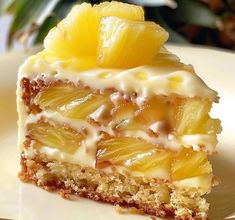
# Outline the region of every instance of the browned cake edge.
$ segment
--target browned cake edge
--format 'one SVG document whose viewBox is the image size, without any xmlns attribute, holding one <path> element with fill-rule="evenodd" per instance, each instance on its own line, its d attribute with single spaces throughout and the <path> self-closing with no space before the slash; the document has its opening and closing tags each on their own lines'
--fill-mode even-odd
<svg viewBox="0 0 235 220">
<path fill-rule="evenodd" d="M 99 201 L 127 207 L 134 207 L 143 213 L 161 217 L 175 217 L 175 219 L 192 220 L 203 220 L 207 219 L 207 213 L 209 206 L 206 202 L 196 190 L 181 190 L 172 188 L 168 183 L 151 178 L 137 177 L 119 174 L 118 172 L 107 173 L 90 167 L 82 167 L 76 164 L 72 164 L 63 162 L 59 162 L 55 160 L 50 160 L 44 155 L 37 153 L 33 156 L 27 157 L 22 152 L 21 157 L 21 172 L 19 173 L 19 177 L 23 182 L 32 183 L 48 191 L 56 191 L 63 197 L 67 197 L 70 195 L 75 195 L 88 198 L 97 201 Z M 166 202 L 167 195 L 169 196 Z"/>
</svg>

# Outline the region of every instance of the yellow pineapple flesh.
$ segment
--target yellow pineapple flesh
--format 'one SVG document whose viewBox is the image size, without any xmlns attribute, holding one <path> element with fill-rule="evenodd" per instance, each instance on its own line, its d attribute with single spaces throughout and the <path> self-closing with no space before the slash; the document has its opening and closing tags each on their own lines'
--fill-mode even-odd
<svg viewBox="0 0 235 220">
<path fill-rule="evenodd" d="M 125 120 L 129 120 L 133 119 L 135 112 L 138 108 L 137 105 L 134 104 L 130 102 L 124 102 L 120 103 L 117 107 L 112 110 L 112 115 L 114 118 L 114 119 L 117 123 L 120 122 L 124 121 Z"/>
<path fill-rule="evenodd" d="M 155 171 L 159 169 L 162 169 L 167 171 L 167 173 L 170 173 L 171 167 L 171 163 L 173 155 L 173 153 L 169 151 L 158 151 L 154 150 L 151 152 L 149 152 L 142 156 L 143 157 L 138 157 L 138 155 L 133 159 L 129 161 L 126 164 L 126 165 L 130 170 L 142 172 L 148 172 Z"/>
<path fill-rule="evenodd" d="M 107 2 L 107 1 L 93 6 L 94 10 L 99 14 L 101 18 L 111 16 L 119 17 L 122 18 L 137 21 L 144 21 L 144 13 L 143 9 L 139 6 L 135 5 L 132 5 L 125 3 L 115 1 Z"/>
<path fill-rule="evenodd" d="M 93 8 L 90 4 L 84 3 L 83 4 L 74 6 L 68 16 L 49 32 L 48 36 L 44 39 L 44 46 L 46 50 L 49 57 L 54 56 L 58 58 L 63 60 L 70 59 L 75 59 L 81 65 L 88 60 L 90 60 L 88 64 L 85 64 L 89 67 L 95 64 L 97 54 L 99 31 L 99 27 L 102 17 L 110 16 L 114 16 L 121 17 L 126 19 L 135 20 L 139 21 L 144 20 L 144 13 L 142 8 L 138 6 L 133 6 L 131 5 L 113 1 L 114 2 L 105 2 L 99 5 L 95 5 Z"/>
<path fill-rule="evenodd" d="M 34 103 L 44 109 L 56 110 L 60 110 L 65 105 L 77 99 L 82 98 L 88 95 L 89 95 L 89 90 L 81 88 L 79 89 L 73 86 L 72 86 L 65 84 L 60 84 L 62 85 L 57 85 L 51 86 L 41 90 L 34 99 Z"/>
<path fill-rule="evenodd" d="M 187 134 L 215 134 L 221 131 L 220 121 L 217 119 L 212 119 L 209 117 L 209 113 L 211 106 L 211 102 L 207 100 L 202 100 L 195 98 L 188 99 L 182 98 L 177 98 L 167 99 L 163 96 L 157 96 L 148 100 L 141 106 L 138 105 L 130 100 L 126 101 L 122 96 L 116 104 L 112 102 L 110 97 L 112 92 L 108 91 L 100 93 L 94 93 L 91 89 L 87 88 L 77 87 L 70 84 L 54 84 L 41 90 L 34 99 L 34 103 L 44 110 L 53 110 L 62 114 L 63 116 L 76 119 L 88 119 L 91 115 L 97 111 L 100 115 L 100 121 L 105 122 L 113 122 L 118 130 L 122 133 L 128 130 L 135 130 L 148 131 L 152 125 L 158 122 L 163 122 L 164 126 L 164 132 L 175 133 L 178 137 Z"/>
<path fill-rule="evenodd" d="M 165 31 L 158 25 L 152 22 L 132 21 L 115 17 L 107 17 L 102 19 L 100 29 L 100 37 L 98 53 L 99 54 L 98 61 L 100 66 L 109 67 L 123 68 L 136 66 L 144 64 L 153 58 L 158 52 L 163 43 L 167 40 L 169 34 Z"/>
<path fill-rule="evenodd" d="M 166 121 L 167 119 L 167 109 L 169 109 L 171 108 L 170 104 L 165 101 L 165 97 L 154 97 L 147 101 L 145 105 L 137 111 L 136 110 L 135 116 L 135 120 L 149 127 L 152 124 L 159 121 Z"/>
<path fill-rule="evenodd" d="M 85 88 L 79 88 L 66 84 L 64 85 L 57 85 L 46 88 L 41 90 L 37 95 L 34 100 L 35 104 L 40 106 L 40 108 L 47 110 L 55 110 L 59 112 L 64 116 L 71 118 L 80 119 L 85 119 L 103 105 L 110 109 L 112 105 L 110 100 L 108 99 L 109 95 L 108 93 L 105 95 L 96 94 L 92 94 L 91 91 Z"/>
<path fill-rule="evenodd" d="M 66 59 L 74 57 L 77 58 L 92 56 L 94 57 L 96 53 L 97 44 L 98 40 L 98 31 L 99 21 L 97 17 L 97 13 L 94 10 L 90 4 L 85 3 L 83 4 L 74 6 L 71 11 L 65 19 L 60 22 L 57 26 L 50 30 L 48 35 L 44 41 L 44 46 L 46 50 L 47 50 L 57 57 L 62 59 Z"/>
<path fill-rule="evenodd" d="M 74 6 L 66 18 L 50 31 L 44 42 L 45 50 L 36 57 L 42 57 L 50 62 L 54 62 L 57 58 L 62 62 L 64 66 L 71 66 L 76 69 L 80 70 L 87 69 L 98 66 L 120 68 L 131 67 L 141 65 L 146 63 L 150 63 L 157 54 L 162 46 L 168 38 L 168 33 L 156 23 L 144 21 L 144 12 L 142 8 L 138 6 L 117 2 L 104 2 L 98 5 L 92 6 L 86 3 Z"/>
<path fill-rule="evenodd" d="M 42 121 L 38 121 L 40 122 L 32 123 L 27 125 L 27 135 L 31 140 L 35 141 L 35 146 L 40 148 L 40 147 L 44 146 L 61 150 L 62 151 L 69 154 L 73 154 L 80 146 L 81 142 L 84 138 L 85 136 L 77 131 L 69 127 L 63 126 L 57 125 L 59 124 L 53 125 L 47 122 Z"/>
<path fill-rule="evenodd" d="M 99 168 L 104 168 L 113 165 L 123 166 L 132 171 L 147 173 L 161 169 L 165 171 L 171 178 L 171 180 L 175 181 L 199 176 L 208 175 L 212 172 L 211 166 L 207 158 L 207 154 L 204 152 L 198 152 L 191 149 L 184 149 L 179 152 L 175 152 L 167 149 L 159 150 L 156 146 L 145 141 L 137 138 L 129 137 L 117 137 L 103 140 L 98 143 L 97 159 L 96 166 Z"/>
<path fill-rule="evenodd" d="M 83 119 L 94 112 L 100 107 L 108 102 L 108 98 L 104 96 L 100 95 L 96 95 L 90 94 L 89 95 L 83 98 L 79 99 L 77 99 L 63 107 L 63 110 L 61 110 L 62 114 L 67 117 L 72 118 Z"/>
<path fill-rule="evenodd" d="M 182 151 L 178 153 L 174 160 L 172 164 L 172 180 L 178 180 L 200 176 L 207 174 L 209 174 L 212 172 L 212 168 L 207 158 L 207 154 L 205 152 L 197 151 L 199 152 L 194 151 L 191 149 L 183 149 Z"/>
<path fill-rule="evenodd" d="M 97 165 L 99 168 L 99 164 L 102 164 L 102 162 L 108 162 L 114 165 L 121 165 L 125 166 L 131 158 L 135 157 L 138 155 L 144 155 L 144 154 L 153 150 L 156 148 L 155 146 L 142 140 L 138 140 L 137 138 L 127 137 L 118 137 L 116 138 L 112 138 L 105 140 L 102 141 L 98 143 L 97 160 Z"/>
<path fill-rule="evenodd" d="M 172 120 L 173 118 L 172 126 L 176 131 L 179 135 L 189 134 L 212 133 L 220 132 L 221 130 L 219 123 L 219 121 L 215 119 L 211 119 L 209 116 L 209 112 L 211 108 L 212 104 L 209 100 L 203 100 L 195 98 L 191 99 L 176 99 L 175 106 L 173 107 L 173 111 L 171 117 Z"/>
</svg>

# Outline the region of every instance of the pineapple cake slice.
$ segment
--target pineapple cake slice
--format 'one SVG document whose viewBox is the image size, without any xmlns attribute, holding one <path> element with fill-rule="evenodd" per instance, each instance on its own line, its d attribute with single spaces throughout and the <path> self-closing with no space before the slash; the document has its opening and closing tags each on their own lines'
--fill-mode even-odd
<svg viewBox="0 0 235 220">
<path fill-rule="evenodd" d="M 17 89 L 17 105 L 19 116 L 19 146 L 21 150 L 21 171 L 18 175 L 22 181 L 29 182 L 46 189 L 59 191 L 63 194 L 73 194 L 104 202 L 135 207 L 147 214 L 164 217 L 170 216 L 179 219 L 207 219 L 209 206 L 205 197 L 216 183 L 212 168 L 208 157 L 216 152 L 217 134 L 221 132 L 220 120 L 211 118 L 210 111 L 213 103 L 218 101 L 218 94 L 207 86 L 196 74 L 192 66 L 181 63 L 179 58 L 167 50 L 164 45 L 168 38 L 168 33 L 156 23 L 145 21 L 143 9 L 139 6 L 112 1 L 93 6 L 86 3 L 74 6 L 68 16 L 50 31 L 44 42 L 44 50 L 26 60 L 19 70 Z"/>
</svg>

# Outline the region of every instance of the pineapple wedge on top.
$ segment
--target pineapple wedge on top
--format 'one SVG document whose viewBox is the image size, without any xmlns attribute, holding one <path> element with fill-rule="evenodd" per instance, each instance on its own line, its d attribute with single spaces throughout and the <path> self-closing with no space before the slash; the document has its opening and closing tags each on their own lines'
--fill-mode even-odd
<svg viewBox="0 0 235 220">
<path fill-rule="evenodd" d="M 137 65 L 142 65 L 153 59 L 153 57 L 157 54 L 161 47 L 166 41 L 168 38 L 168 33 L 161 27 L 154 22 L 136 21 L 132 21 L 115 17 L 106 17 L 101 20 L 100 33 L 99 47 L 98 52 L 99 55 L 98 60 L 100 66 L 107 67 L 125 68 L 139 66 Z"/>
<path fill-rule="evenodd" d="M 138 6 L 132 6 L 115 1 L 110 3 L 106 2 L 99 5 L 94 5 L 94 7 L 85 3 L 79 6 L 75 6 L 64 20 L 51 30 L 44 41 L 45 50 L 43 54 L 53 60 L 53 57 L 67 61 L 74 60 L 78 69 L 82 69 L 91 68 L 99 65 L 103 67 L 112 67 L 119 68 L 132 67 L 150 62 L 157 53 L 168 38 L 168 33 L 160 26 L 153 22 L 148 22 L 144 21 L 144 12 L 142 8 Z"/>
<path fill-rule="evenodd" d="M 61 59 L 78 58 L 83 59 L 85 58 L 90 59 L 89 56 L 95 58 L 97 54 L 99 31 L 100 22 L 103 17 L 111 16 L 115 16 L 127 19 L 139 21 L 144 21 L 144 12 L 142 8 L 138 6 L 132 6 L 118 2 L 113 1 L 112 3 L 105 2 L 99 5 L 95 5 L 93 8 L 90 4 L 85 3 L 81 5 L 77 5 L 73 7 L 71 11 L 66 18 L 50 31 L 48 35 L 45 39 L 44 44 L 45 49 L 51 54 Z"/>
</svg>

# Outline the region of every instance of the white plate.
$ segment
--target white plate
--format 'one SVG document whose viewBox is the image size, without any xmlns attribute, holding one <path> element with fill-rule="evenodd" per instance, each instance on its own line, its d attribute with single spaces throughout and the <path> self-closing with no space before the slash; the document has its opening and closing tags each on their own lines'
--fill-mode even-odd
<svg viewBox="0 0 235 220">
<path fill-rule="evenodd" d="M 18 52 L 16 53 L 11 53 L 0 56 L 0 68 L 1 72 L 0 77 L 0 218 L 4 218 L 28 220 L 50 220 L 48 219 L 67 220 L 81 219 L 92 220 L 103 220 L 114 219 L 112 220 L 130 219 L 134 220 L 149 219 L 149 217 L 133 215 L 123 215 L 117 214 L 111 205 L 103 204 L 80 198 L 75 201 L 67 201 L 55 194 L 44 191 L 34 186 L 26 184 L 20 183 L 16 177 L 19 169 L 19 162 L 17 148 L 17 134 L 16 123 L 17 117 L 15 103 L 15 85 L 18 65 L 26 58 L 27 54 Z M 169 45 L 168 48 L 180 56 L 185 63 L 192 63 L 199 74 L 206 82 L 209 86 L 218 91 L 221 98 L 220 103 L 215 105 L 212 114 L 222 120 L 223 131 L 219 138 L 218 150 L 219 154 L 211 159 L 214 169 L 214 173 L 220 177 L 222 181 L 220 185 L 214 188 L 211 194 L 208 198 L 211 203 L 210 214 L 210 218 L 214 220 L 220 220 L 232 216 L 235 211 L 235 133 L 235 54 L 210 49 Z"/>
</svg>

